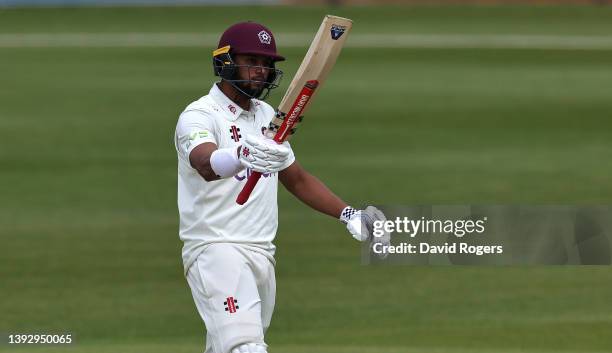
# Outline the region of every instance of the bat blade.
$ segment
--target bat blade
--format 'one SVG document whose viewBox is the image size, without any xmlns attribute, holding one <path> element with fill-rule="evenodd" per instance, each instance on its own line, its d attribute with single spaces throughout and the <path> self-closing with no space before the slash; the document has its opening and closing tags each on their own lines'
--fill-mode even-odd
<svg viewBox="0 0 612 353">
<path fill-rule="evenodd" d="M 275 116 L 270 123 L 265 135 L 278 143 L 286 141 L 291 138 L 297 126 L 303 119 L 305 113 L 315 94 L 324 82 L 336 61 L 352 27 L 352 20 L 340 17 L 327 15 L 323 20 L 303 60 L 291 82 L 277 109 Z M 244 187 L 235 201 L 241 205 L 246 202 L 262 174 L 254 171 L 249 177 Z"/>
<path fill-rule="evenodd" d="M 299 100 L 302 89 L 306 86 L 308 81 L 317 81 L 317 91 L 319 91 L 337 60 L 343 46 L 352 27 L 352 20 L 335 16 L 327 15 L 323 20 L 302 62 L 292 80 L 277 109 L 277 114 L 271 122 L 266 134 L 268 138 L 273 138 L 278 142 L 282 142 L 290 139 L 295 128 L 295 126 L 303 120 L 298 118 L 290 133 L 285 135 L 281 141 L 276 135 L 287 116 L 291 116 L 290 111 L 294 104 Z M 299 112 L 299 117 L 304 117 L 308 105 Z M 309 101 L 312 101 L 316 91 L 310 96 Z"/>
</svg>

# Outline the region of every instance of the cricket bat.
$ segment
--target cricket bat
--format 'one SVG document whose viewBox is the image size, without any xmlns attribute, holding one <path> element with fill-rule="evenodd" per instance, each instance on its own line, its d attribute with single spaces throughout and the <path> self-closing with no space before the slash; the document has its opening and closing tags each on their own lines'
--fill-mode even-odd
<svg viewBox="0 0 612 353">
<path fill-rule="evenodd" d="M 352 20 L 340 17 L 327 15 L 323 20 L 297 72 L 291 82 L 276 111 L 275 116 L 270 123 L 265 136 L 280 144 L 290 139 L 295 131 L 297 124 L 301 122 L 306 111 L 315 94 L 324 82 L 335 63 L 340 52 L 352 27 Z M 262 174 L 254 171 L 249 177 L 244 187 L 237 197 L 236 202 L 241 205 L 246 202 Z"/>
</svg>

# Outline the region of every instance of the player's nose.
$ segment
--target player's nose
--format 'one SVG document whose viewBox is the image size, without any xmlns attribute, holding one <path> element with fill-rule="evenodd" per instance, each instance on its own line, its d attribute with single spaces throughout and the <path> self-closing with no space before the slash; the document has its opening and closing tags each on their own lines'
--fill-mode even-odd
<svg viewBox="0 0 612 353">
<path fill-rule="evenodd" d="M 262 65 L 257 65 L 259 66 L 254 67 L 254 76 L 258 77 L 259 78 L 264 78 L 268 76 L 269 70 L 268 68 Z"/>
</svg>

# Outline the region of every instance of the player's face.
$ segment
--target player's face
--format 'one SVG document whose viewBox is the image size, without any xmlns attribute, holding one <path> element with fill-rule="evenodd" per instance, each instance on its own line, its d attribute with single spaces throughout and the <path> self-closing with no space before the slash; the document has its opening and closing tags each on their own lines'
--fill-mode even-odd
<svg viewBox="0 0 612 353">
<path fill-rule="evenodd" d="M 244 82 L 241 86 L 251 92 L 257 92 L 263 90 L 265 87 L 265 83 L 269 75 L 271 66 L 273 64 L 271 59 L 267 57 L 258 55 L 236 55 L 235 59 L 235 63 L 238 67 L 238 75 L 240 80 L 247 80 L 251 82 Z"/>
</svg>

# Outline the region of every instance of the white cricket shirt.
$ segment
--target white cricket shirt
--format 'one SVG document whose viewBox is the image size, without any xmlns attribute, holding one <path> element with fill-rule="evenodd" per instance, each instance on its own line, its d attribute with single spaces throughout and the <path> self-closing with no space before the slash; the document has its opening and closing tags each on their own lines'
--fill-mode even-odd
<svg viewBox="0 0 612 353">
<path fill-rule="evenodd" d="M 269 257 L 274 262 L 273 258 L 275 247 L 272 243 L 275 237 L 278 223 L 277 196 L 278 173 L 263 174 L 248 200 L 242 207 L 235 202 L 237 196 L 245 184 L 250 170 L 244 170 L 233 177 L 208 182 L 190 165 L 189 154 L 197 146 L 206 142 L 213 142 L 220 148 L 236 147 L 250 134 L 261 134 L 274 116 L 275 110 L 267 103 L 255 99 L 251 100 L 250 110 L 245 111 L 228 98 L 214 83 L 209 94 L 188 105 L 179 117 L 175 133 L 175 145 L 178 157 L 178 206 L 180 218 L 179 236 L 184 243 L 182 254 L 185 273 L 207 244 L 221 242 L 242 244 Z M 292 164 L 295 159 L 292 151 L 285 167 Z"/>
</svg>

